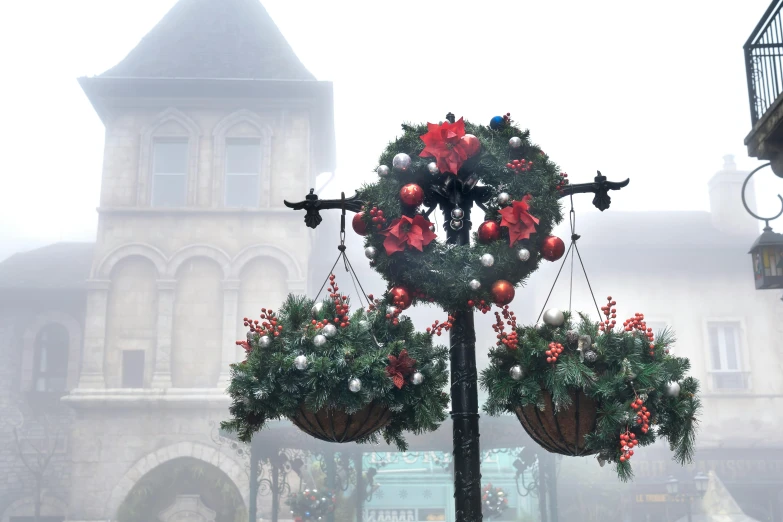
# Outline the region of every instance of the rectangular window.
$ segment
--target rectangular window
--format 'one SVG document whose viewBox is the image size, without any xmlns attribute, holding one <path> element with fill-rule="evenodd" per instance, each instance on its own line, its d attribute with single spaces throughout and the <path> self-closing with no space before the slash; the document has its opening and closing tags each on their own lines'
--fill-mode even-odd
<svg viewBox="0 0 783 522">
<path fill-rule="evenodd" d="M 261 141 L 257 138 L 231 138 L 226 141 L 225 202 L 226 207 L 235 207 L 255 208 L 259 206 L 260 194 L 261 160 Z"/>
<path fill-rule="evenodd" d="M 713 322 L 708 324 L 708 333 L 710 353 L 711 369 L 713 376 L 713 385 L 716 390 L 739 390 L 747 388 L 746 374 L 743 370 L 741 346 L 741 324 L 734 322 Z"/>
<path fill-rule="evenodd" d="M 142 350 L 123 350 L 122 373 L 122 388 L 144 388 L 144 382 L 145 352 Z"/>
<path fill-rule="evenodd" d="M 153 157 L 152 207 L 185 207 L 187 186 L 188 150 L 188 140 L 184 138 L 168 138 L 166 139 L 156 139 L 154 144 Z"/>
</svg>

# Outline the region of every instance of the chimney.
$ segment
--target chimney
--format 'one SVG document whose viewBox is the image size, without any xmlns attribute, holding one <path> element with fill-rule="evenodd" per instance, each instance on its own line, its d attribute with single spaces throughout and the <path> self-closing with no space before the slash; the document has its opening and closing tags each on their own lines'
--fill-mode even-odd
<svg viewBox="0 0 783 522">
<path fill-rule="evenodd" d="M 733 155 L 725 155 L 723 169 L 717 172 L 710 180 L 708 184 L 709 190 L 711 219 L 714 227 L 724 233 L 737 236 L 757 236 L 759 232 L 759 222 L 747 213 L 742 203 L 742 187 L 749 171 L 738 171 Z M 748 184 L 745 194 L 748 205 L 751 209 L 755 209 L 755 190 L 752 178 Z"/>
</svg>

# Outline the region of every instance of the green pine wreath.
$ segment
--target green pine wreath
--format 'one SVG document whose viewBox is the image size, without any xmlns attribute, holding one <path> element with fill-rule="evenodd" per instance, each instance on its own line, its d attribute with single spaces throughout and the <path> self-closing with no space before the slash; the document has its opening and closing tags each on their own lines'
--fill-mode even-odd
<svg viewBox="0 0 783 522">
<path fill-rule="evenodd" d="M 349 298 L 340 294 L 332 276 L 332 281 L 330 298 L 317 304 L 306 297 L 290 295 L 279 311 L 262 309 L 261 321 L 246 319 L 245 324 L 251 328 L 247 341 L 237 341 L 249 352 L 245 362 L 232 365 L 228 392 L 232 399 L 230 409 L 231 419 L 220 424 L 223 429 L 237 433 L 240 440 L 246 442 L 271 420 L 289 418 L 293 420 L 303 411 L 316 412 L 331 410 L 353 414 L 372 406 L 384 409 L 389 420 L 379 431 L 387 443 L 394 443 L 403 452 L 406 447 L 403 432 L 420 433 L 435 430 L 446 417 L 445 409 L 449 398 L 443 391 L 448 379 L 446 364 L 448 353 L 446 347 L 433 345 L 431 334 L 414 332 L 413 323 L 396 309 L 379 300 L 370 305 L 369 310 L 359 309 L 349 313 Z M 378 442 L 378 432 L 358 437 L 357 442 Z"/>
<path fill-rule="evenodd" d="M 290 509 L 290 513 L 294 516 L 296 520 L 312 520 L 314 521 L 325 520 L 327 516 L 335 511 L 336 498 L 335 494 L 329 490 L 324 490 L 312 489 L 307 488 L 290 496 L 286 501 Z"/>
<path fill-rule="evenodd" d="M 354 219 L 354 230 L 365 235 L 365 247 L 372 266 L 392 287 L 405 289 L 415 301 L 436 303 L 448 311 L 467 310 L 483 301 L 487 304 L 493 303 L 492 285 L 499 280 L 507 281 L 515 288 L 539 267 L 542 242 L 550 235 L 552 228 L 563 219 L 558 201 L 559 190 L 567 181 L 565 176 L 540 148 L 531 142 L 529 131 L 520 129 L 507 116 L 494 118 L 492 127 L 477 125 L 462 120 L 438 124 L 402 125 L 403 133 L 380 155 L 379 181 L 361 187 L 357 195 L 367 205 Z M 529 215 L 538 221 L 534 226 L 530 221 L 511 242 L 509 226 L 500 226 L 500 235 L 488 242 L 478 242 L 479 227 L 474 225 L 473 244 L 458 246 L 433 240 L 435 228 L 423 207 L 434 207 L 435 202 L 425 198 L 421 205 L 406 205 L 401 200 L 401 189 L 416 184 L 425 195 L 434 191 L 444 192 L 455 177 L 466 187 L 474 185 L 490 192 L 483 220 L 500 224 L 503 210 L 529 205 Z M 419 226 L 424 232 L 423 242 L 415 238 L 400 251 L 387 252 L 390 232 L 399 224 L 406 230 Z M 494 257 L 494 265 L 487 267 L 480 260 L 486 253 Z M 450 141 L 439 142 L 441 133 L 454 132 Z M 465 146 L 465 136 L 472 141 Z M 480 216 L 474 224 L 481 225 Z M 406 218 L 415 222 L 400 222 Z"/>
<path fill-rule="evenodd" d="M 516 413 L 528 433 L 541 445 L 550 451 L 571 455 L 598 455 L 599 463 L 616 463 L 619 478 L 626 481 L 632 477 L 631 462 L 636 446 L 649 446 L 659 437 L 666 438 L 677 462 L 684 464 L 692 459 L 701 402 L 698 397 L 699 382 L 686 374 L 691 366 L 688 359 L 674 356 L 669 350 L 675 339 L 670 329 L 654 334 L 645 324 L 643 315 L 637 314 L 620 326 L 613 323 L 616 314 L 611 301 L 602 311 L 608 318 L 597 324 L 581 313 L 579 323 L 575 322 L 570 313 L 564 313 L 561 326 L 545 325 L 514 328 L 508 333 L 498 326 L 498 345 L 490 350 L 490 365 L 481 373 L 480 384 L 489 394 L 483 409 L 491 415 Z M 582 418 L 572 416 L 578 405 L 581 396 Z M 592 407 L 592 419 L 586 419 Z"/>
</svg>

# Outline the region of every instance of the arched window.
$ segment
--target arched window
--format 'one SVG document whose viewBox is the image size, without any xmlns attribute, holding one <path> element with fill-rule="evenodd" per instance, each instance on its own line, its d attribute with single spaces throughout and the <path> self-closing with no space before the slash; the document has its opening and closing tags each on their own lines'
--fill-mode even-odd
<svg viewBox="0 0 783 522">
<path fill-rule="evenodd" d="M 33 390 L 41 392 L 53 392 L 66 390 L 68 370 L 69 344 L 69 332 L 62 324 L 52 323 L 42 328 L 36 337 L 33 379 Z"/>
</svg>

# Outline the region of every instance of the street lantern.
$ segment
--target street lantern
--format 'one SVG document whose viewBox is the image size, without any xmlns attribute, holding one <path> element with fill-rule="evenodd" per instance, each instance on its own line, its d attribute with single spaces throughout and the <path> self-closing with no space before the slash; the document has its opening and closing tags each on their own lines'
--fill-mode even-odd
<svg viewBox="0 0 783 522">
<path fill-rule="evenodd" d="M 778 289 L 783 288 L 783 234 L 774 232 L 771 227 L 766 226 L 763 232 L 756 241 L 751 248 L 750 253 L 752 257 L 756 289 Z"/>
<path fill-rule="evenodd" d="M 694 478 L 695 487 L 697 491 L 702 497 L 707 490 L 709 483 L 709 478 L 705 473 L 699 472 Z"/>
<path fill-rule="evenodd" d="M 670 476 L 666 483 L 666 489 L 668 494 L 672 496 L 676 496 L 679 491 L 679 482 L 674 476 Z"/>
<path fill-rule="evenodd" d="M 783 234 L 775 233 L 768 223 L 783 215 L 783 196 L 778 195 L 781 205 L 781 209 L 776 215 L 769 217 L 762 217 L 751 211 L 747 204 L 745 193 L 750 178 L 761 169 L 771 164 L 767 163 L 750 172 L 744 181 L 741 194 L 744 207 L 749 214 L 760 221 L 765 221 L 765 227 L 762 233 L 751 248 L 750 253 L 752 258 L 756 290 L 783 288 Z"/>
</svg>

